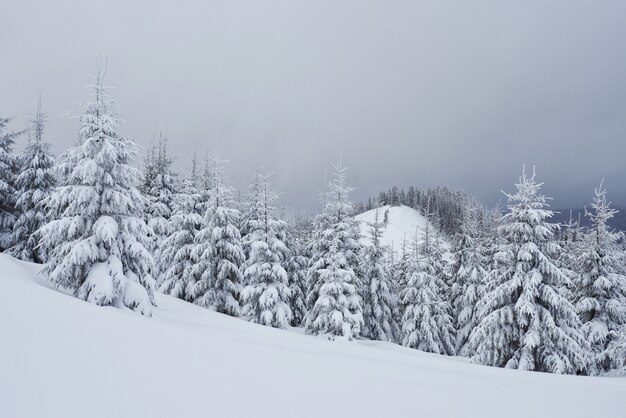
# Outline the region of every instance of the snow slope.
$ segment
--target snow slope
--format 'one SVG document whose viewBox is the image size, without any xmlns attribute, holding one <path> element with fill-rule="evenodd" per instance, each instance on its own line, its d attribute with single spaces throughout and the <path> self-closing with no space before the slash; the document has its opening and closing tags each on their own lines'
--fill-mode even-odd
<svg viewBox="0 0 626 418">
<path fill-rule="evenodd" d="M 460 358 L 449 358 L 424 353 L 387 343 L 330 341 L 303 335 L 297 330 L 286 331 L 268 328 L 205 310 L 167 296 L 157 296 L 159 307 L 150 319 L 127 310 L 97 307 L 52 289 L 35 276 L 39 266 L 19 262 L 5 255 L 0 256 L 0 417 L 16 418 L 27 417 L 133 417 L 465 417 L 626 417 L 626 379 L 561 376 L 499 369 L 470 364 Z"/>
<path fill-rule="evenodd" d="M 407 239 L 408 250 L 413 244 L 416 233 L 420 243 L 427 225 L 428 224 L 431 233 L 434 233 L 435 229 L 433 225 L 429 224 L 426 218 L 416 210 L 407 206 L 383 206 L 379 208 L 379 222 L 383 223 L 385 212 L 388 212 L 388 222 L 383 231 L 383 235 L 381 239 L 382 245 L 389 246 L 397 254 L 401 254 L 403 240 Z M 354 218 L 360 222 L 361 232 L 364 244 L 369 244 L 370 228 L 369 224 L 374 222 L 376 209 L 361 213 Z M 444 248 L 449 246 L 441 238 Z"/>
</svg>

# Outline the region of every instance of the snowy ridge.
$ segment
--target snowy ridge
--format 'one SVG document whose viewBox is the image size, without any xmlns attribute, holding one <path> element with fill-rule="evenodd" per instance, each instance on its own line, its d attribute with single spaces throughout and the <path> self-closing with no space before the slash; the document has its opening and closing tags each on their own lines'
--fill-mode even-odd
<svg viewBox="0 0 626 418">
<path fill-rule="evenodd" d="M 463 359 L 429 354 L 387 343 L 370 341 L 330 341 L 301 334 L 298 329 L 282 330 L 261 326 L 207 310 L 168 296 L 156 295 L 157 306 L 151 319 L 124 308 L 99 307 L 52 289 L 36 275 L 40 267 L 0 254 L 0 333 L 0 416 L 13 418 L 32 417 L 94 418 L 103 417 L 295 417 L 457 417 L 466 416 L 524 418 L 531 416 L 568 417 L 623 417 L 626 410 L 626 379 L 567 376 L 506 370 L 471 364 Z"/>
<path fill-rule="evenodd" d="M 384 221 L 386 212 L 388 221 L 383 230 L 381 241 L 382 245 L 389 247 L 397 254 L 401 254 L 403 240 L 407 239 L 408 250 L 410 250 L 415 236 L 417 233 L 418 242 L 422 242 L 423 237 L 427 224 L 433 237 L 437 229 L 422 215 L 415 209 L 405 206 L 390 206 L 386 205 L 379 208 L 380 223 Z M 376 209 L 359 214 L 355 218 L 360 224 L 363 244 L 369 245 L 370 241 L 369 239 L 370 223 L 374 222 Z M 441 243 L 444 248 L 449 248 L 449 244 L 440 236 Z"/>
</svg>

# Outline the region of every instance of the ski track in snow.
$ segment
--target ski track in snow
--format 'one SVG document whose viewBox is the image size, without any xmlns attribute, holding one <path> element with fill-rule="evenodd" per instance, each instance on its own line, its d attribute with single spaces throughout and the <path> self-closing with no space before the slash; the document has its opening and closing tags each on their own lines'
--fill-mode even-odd
<svg viewBox="0 0 626 418">
<path fill-rule="evenodd" d="M 466 360 L 424 353 L 389 343 L 366 341 L 332 341 L 304 335 L 301 330 L 279 330 L 253 324 L 203 309 L 165 295 L 157 295 L 158 306 L 150 319 L 128 310 L 91 305 L 53 289 L 36 276 L 39 266 L 18 261 L 0 254 L 1 277 L 0 314 L 0 417 L 297 417 L 530 417 L 626 417 L 626 379 L 566 376 L 498 369 L 472 364 Z"/>
</svg>

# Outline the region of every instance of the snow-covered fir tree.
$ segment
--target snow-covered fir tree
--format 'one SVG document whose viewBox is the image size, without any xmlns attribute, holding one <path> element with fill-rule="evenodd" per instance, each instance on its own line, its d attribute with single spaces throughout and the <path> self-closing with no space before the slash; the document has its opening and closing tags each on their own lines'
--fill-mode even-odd
<svg viewBox="0 0 626 418">
<path fill-rule="evenodd" d="M 457 234 L 452 251 L 454 258 L 452 269 L 452 305 L 455 319 L 456 337 L 456 350 L 458 354 L 465 356 L 469 354 L 466 346 L 470 333 L 478 323 L 478 314 L 475 306 L 482 296 L 483 282 L 487 274 L 485 268 L 486 263 L 485 250 L 478 226 L 477 211 L 471 203 L 465 210 L 461 227 L 461 232 Z"/>
<path fill-rule="evenodd" d="M 148 228 L 143 219 L 142 201 L 140 193 L 136 187 L 139 182 L 139 172 L 131 166 L 137 150 L 134 141 L 121 136 L 117 132 L 120 122 L 114 104 L 106 93 L 103 83 L 104 71 L 98 71 L 93 89 L 94 102 L 86 104 L 85 112 L 80 116 L 79 145 L 71 149 L 63 156 L 59 169 L 65 173 L 64 183 L 49 196 L 47 203 L 50 222 L 40 229 L 41 242 L 49 257 L 42 273 L 56 286 L 73 292 L 78 298 L 100 305 L 125 306 L 149 316 L 153 305 L 153 259 L 146 247 L 148 243 Z"/>
<path fill-rule="evenodd" d="M 374 221 L 369 225 L 370 231 L 370 245 L 364 249 L 364 281 L 366 285 L 363 310 L 364 324 L 362 335 L 370 339 L 395 342 L 401 336 L 396 320 L 398 316 L 398 305 L 389 269 L 385 257 L 385 248 L 381 245 L 382 230 L 384 226 L 381 220 L 380 208 L 376 205 Z"/>
<path fill-rule="evenodd" d="M 474 361 L 487 365 L 525 370 L 559 373 L 575 373 L 585 367 L 586 343 L 580 331 L 580 321 L 572 304 L 563 295 L 563 288 L 568 285 L 568 278 L 556 261 L 560 248 L 554 237 L 555 226 L 547 221 L 553 214 L 547 207 L 546 197 L 540 194 L 541 183 L 535 182 L 535 172 L 529 178 L 524 170 L 518 184 L 516 194 L 507 194 L 509 201 L 509 212 L 504 216 L 501 231 L 506 241 L 495 256 L 498 260 L 498 269 L 489 273 L 488 291 L 479 302 L 477 307 L 481 320 L 470 336 L 469 345 Z"/>
<path fill-rule="evenodd" d="M 605 358 L 610 359 L 610 367 L 611 371 L 610 374 L 621 376 L 626 376 L 626 326 L 620 329 L 614 336 L 609 343 L 605 353 Z"/>
<path fill-rule="evenodd" d="M 193 279 L 188 284 L 189 294 L 195 304 L 223 313 L 233 316 L 239 316 L 241 312 L 239 297 L 241 292 L 242 275 L 241 268 L 245 260 L 240 233 L 238 226 L 241 214 L 233 205 L 233 190 L 226 182 L 224 171 L 224 162 L 213 158 L 208 179 L 210 179 L 206 212 L 204 218 L 204 227 L 196 236 L 196 245 L 192 253 L 195 263 L 191 272 Z"/>
<path fill-rule="evenodd" d="M 157 145 L 155 139 L 153 137 L 149 148 L 145 154 L 142 169 L 141 181 L 138 187 L 141 192 L 146 196 L 148 195 L 151 186 L 154 180 L 155 174 L 155 166 L 157 151 Z M 146 200 L 145 204 L 146 208 L 148 203 Z M 149 221 L 146 219 L 146 223 Z"/>
<path fill-rule="evenodd" d="M 11 236 L 14 224 L 17 217 L 16 204 L 16 196 L 15 183 L 19 165 L 17 160 L 13 152 L 13 148 L 16 138 L 24 132 L 5 132 L 10 119 L 0 117 L 0 251 L 5 251 L 11 244 Z"/>
<path fill-rule="evenodd" d="M 196 238 L 199 232 L 204 226 L 203 208 L 199 187 L 200 179 L 197 172 L 197 161 L 194 155 L 190 174 L 183 179 L 182 189 L 172 196 L 173 213 L 168 224 L 169 236 L 163 239 L 155 255 L 161 264 L 161 274 L 159 278 L 159 291 L 190 302 L 193 300 L 189 283 L 195 283 L 193 274 L 192 274 L 195 263 L 193 256 L 193 251 L 196 246 Z"/>
<path fill-rule="evenodd" d="M 287 240 L 289 253 L 286 268 L 289 280 L 290 298 L 290 306 L 292 314 L 291 326 L 301 326 L 307 311 L 306 304 L 306 279 L 309 261 L 306 249 L 306 244 L 310 238 L 309 223 L 308 221 L 297 216 L 292 225 L 288 225 L 288 231 Z"/>
<path fill-rule="evenodd" d="M 455 355 L 454 330 L 450 304 L 445 298 L 446 290 L 446 284 L 443 277 L 443 270 L 440 251 L 436 248 L 429 235 L 429 227 L 427 222 L 422 244 L 418 244 L 417 233 L 414 239 L 413 258 L 409 268 L 407 284 L 402 290 L 400 295 L 403 311 L 401 328 L 402 338 L 402 345 L 428 352 L 449 355 Z"/>
<path fill-rule="evenodd" d="M 46 114 L 41 111 L 41 99 L 39 99 L 36 113 L 33 118 L 28 121 L 29 142 L 19 157 L 19 164 L 22 169 L 15 182 L 17 193 L 16 205 L 18 209 L 19 216 L 14 225 L 10 241 L 11 247 L 7 252 L 13 256 L 26 261 L 39 263 L 43 262 L 44 258 L 38 246 L 39 242 L 36 233 L 46 222 L 46 210 L 43 203 L 57 184 L 52 171 L 54 164 L 54 158 L 50 151 L 50 144 L 43 139 L 46 119 Z"/>
<path fill-rule="evenodd" d="M 326 336 L 331 339 L 339 336 L 350 339 L 359 335 L 363 326 L 362 301 L 357 285 L 358 280 L 354 270 L 359 267 L 354 265 L 355 255 L 360 252 L 360 245 L 358 241 L 358 225 L 353 217 L 354 206 L 348 195 L 353 190 L 347 183 L 347 168 L 340 163 L 334 167 L 334 179 L 328 183 L 328 191 L 322 194 L 323 211 L 315 220 L 315 231 L 312 244 L 311 263 L 307 279 L 308 284 L 307 303 L 309 307 L 305 323 L 306 333 Z"/>
<path fill-rule="evenodd" d="M 153 232 L 153 238 L 152 249 L 157 249 L 162 240 L 169 235 L 169 220 L 173 212 L 173 197 L 178 186 L 176 176 L 172 169 L 173 159 L 169 156 L 167 147 L 168 143 L 168 137 L 160 132 L 158 141 L 156 144 L 156 150 L 151 150 L 149 155 L 153 154 L 149 159 L 149 165 L 146 166 L 144 180 L 146 189 L 144 193 L 146 199 L 145 218 L 148 225 Z"/>
<path fill-rule="evenodd" d="M 265 211 L 263 200 L 264 176 L 260 170 L 256 170 L 250 184 L 249 191 L 246 195 L 245 200 L 241 205 L 242 212 L 240 229 L 242 245 L 246 261 L 249 260 L 253 242 L 258 238 L 252 233 L 258 224 L 258 220 L 265 216 L 264 209 Z M 244 271 L 248 265 L 244 262 Z"/>
<path fill-rule="evenodd" d="M 570 278 L 572 285 L 566 289 L 568 292 L 568 299 L 572 300 L 576 298 L 575 294 L 579 276 L 576 270 L 579 268 L 584 234 L 583 229 L 580 224 L 580 217 L 576 221 L 572 215 L 571 210 L 568 222 L 559 228 L 559 236 L 558 240 L 562 250 L 559 257 L 559 261 L 564 271 Z"/>
<path fill-rule="evenodd" d="M 595 190 L 595 194 L 590 211 L 585 212 L 591 223 L 588 234 L 584 239 L 577 270 L 579 274 L 578 281 L 578 300 L 576 305 L 577 311 L 583 323 L 582 331 L 586 339 L 591 345 L 591 356 L 588 372 L 595 375 L 607 372 L 617 363 L 608 348 L 612 341 L 620 336 L 619 333 L 626 324 L 626 283 L 625 266 L 617 245 L 620 235 L 609 229 L 608 222 L 618 211 L 611 208 L 606 196 L 607 192 L 602 183 Z"/>
<path fill-rule="evenodd" d="M 284 242 L 286 225 L 284 221 L 276 219 L 274 203 L 278 196 L 276 192 L 270 189 L 268 175 L 260 175 L 256 173 L 253 183 L 253 189 L 247 206 L 256 208 L 249 212 L 246 220 L 247 232 L 248 257 L 245 264 L 244 280 L 245 286 L 242 293 L 243 315 L 253 322 L 279 328 L 286 328 L 292 322 L 292 314 L 290 306 L 291 292 L 289 288 L 288 277 L 285 267 L 288 257 L 288 250 Z"/>
</svg>

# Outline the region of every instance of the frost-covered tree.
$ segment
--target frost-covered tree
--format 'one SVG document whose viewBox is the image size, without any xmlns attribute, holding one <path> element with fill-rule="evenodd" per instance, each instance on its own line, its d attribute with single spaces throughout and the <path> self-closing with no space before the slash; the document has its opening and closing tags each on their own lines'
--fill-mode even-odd
<svg viewBox="0 0 626 418">
<path fill-rule="evenodd" d="M 362 301 L 357 286 L 358 280 L 354 270 L 359 267 L 354 265 L 355 255 L 359 253 L 358 226 L 353 216 L 354 206 L 348 195 L 353 190 L 347 183 L 347 169 L 341 162 L 334 167 L 334 179 L 328 183 L 328 191 L 322 194 L 323 212 L 316 218 L 311 257 L 311 266 L 308 273 L 308 283 L 307 304 L 310 308 L 306 318 L 305 325 L 307 333 L 326 336 L 331 339 L 339 336 L 350 339 L 359 335 L 363 326 Z"/>
<path fill-rule="evenodd" d="M 611 360 L 610 366 L 611 373 L 620 376 L 626 376 L 626 327 L 622 327 L 614 336 L 609 343 L 606 352 L 606 358 Z"/>
<path fill-rule="evenodd" d="M 154 281 L 152 277 L 153 259 L 146 247 L 148 243 L 148 228 L 143 219 L 141 195 L 136 186 L 139 182 L 139 172 L 131 166 L 137 150 L 134 141 L 121 136 L 117 132 L 120 122 L 114 104 L 106 93 L 103 83 L 104 71 L 98 71 L 93 89 L 94 102 L 87 104 L 84 112 L 80 117 L 79 145 L 69 150 L 62 158 L 59 169 L 64 174 L 64 183 L 47 198 L 48 215 L 51 221 L 40 229 L 41 242 L 49 257 L 42 272 L 55 286 L 69 290 L 81 299 L 98 305 L 125 306 L 149 316 L 154 302 L 153 295 Z"/>
<path fill-rule="evenodd" d="M 559 373 L 574 373 L 585 367 L 586 344 L 580 330 L 580 321 L 573 306 L 563 295 L 563 289 L 569 280 L 556 261 L 560 248 L 554 237 L 555 226 L 547 221 L 553 214 L 547 207 L 546 197 L 540 194 L 541 183 L 535 182 L 535 172 L 529 178 L 524 170 L 518 184 L 516 194 L 507 194 L 509 201 L 509 212 L 504 216 L 501 231 L 506 240 L 497 253 L 497 269 L 489 273 L 487 286 L 489 290 L 479 302 L 477 307 L 481 320 L 470 336 L 469 345 L 474 361 L 488 365 L 526 370 Z"/>
<path fill-rule="evenodd" d="M 611 208 L 606 196 L 606 190 L 601 182 L 599 187 L 595 189 L 595 194 L 590 210 L 585 213 L 591 222 L 591 226 L 584 240 L 577 270 L 579 273 L 577 311 L 583 323 L 582 331 L 586 339 L 591 345 L 591 356 L 588 370 L 590 374 L 600 374 L 608 371 L 615 365 L 615 359 L 611 358 L 612 351 L 607 350 L 613 339 L 617 339 L 621 328 L 626 325 L 626 279 L 623 262 L 616 244 L 621 235 L 609 229 L 608 222 L 618 211 Z"/>
<path fill-rule="evenodd" d="M 149 166 L 146 167 L 146 189 L 144 193 L 146 197 L 146 203 L 145 214 L 146 222 L 153 232 L 153 240 L 152 249 L 157 249 L 162 240 L 166 238 L 169 234 L 169 220 L 172 215 L 174 206 L 173 197 L 176 193 L 178 187 L 176 175 L 172 170 L 173 159 L 168 154 L 167 143 L 168 145 L 168 137 L 164 134 L 160 132 L 158 141 L 156 145 L 156 151 L 151 151 L 152 155 L 149 160 Z"/>
<path fill-rule="evenodd" d="M 149 148 L 144 156 L 144 160 L 142 168 L 141 182 L 138 188 L 145 195 L 147 195 L 155 177 L 155 165 L 157 153 L 157 145 L 155 139 L 153 137 Z M 147 200 L 144 205 L 147 207 Z M 146 219 L 146 223 L 149 221 Z"/>
<path fill-rule="evenodd" d="M 414 240 L 414 250 L 413 259 L 409 268 L 407 285 L 402 289 L 400 297 L 403 308 L 402 325 L 402 345 L 424 351 L 440 354 L 455 355 L 454 328 L 450 305 L 445 298 L 446 290 L 446 285 L 442 274 L 441 255 L 430 239 L 426 230 L 422 244 L 418 245 L 417 234 Z"/>
<path fill-rule="evenodd" d="M 291 326 L 301 326 L 307 311 L 306 304 L 306 279 L 309 262 L 305 244 L 308 240 L 310 235 L 309 226 L 309 222 L 297 217 L 291 226 L 288 230 L 287 240 L 289 253 L 286 268 L 289 280 L 290 298 L 290 306 L 292 313 L 292 317 Z"/>
<path fill-rule="evenodd" d="M 19 157 L 19 164 L 22 169 L 15 182 L 17 193 L 16 205 L 18 209 L 19 216 L 14 225 L 10 241 L 12 246 L 7 252 L 15 257 L 25 261 L 41 263 L 44 259 L 38 247 L 39 241 L 35 233 L 46 223 L 46 211 L 43 203 L 57 184 L 52 171 L 54 164 L 54 158 L 50 151 L 50 144 L 44 141 L 43 136 L 46 119 L 46 114 L 41 111 L 41 99 L 39 99 L 36 113 L 33 118 L 28 121 L 29 143 Z"/>
<path fill-rule="evenodd" d="M 575 221 L 570 210 L 569 222 L 560 227 L 559 232 L 559 244 L 562 249 L 559 257 L 559 261 L 562 266 L 564 271 L 569 277 L 572 283 L 571 287 L 566 289 L 568 292 L 568 299 L 572 300 L 577 299 L 575 295 L 576 291 L 575 287 L 578 283 L 578 275 L 577 270 L 579 267 L 579 261 L 582 255 L 581 251 L 583 246 L 582 240 L 584 236 L 583 229 L 580 224 L 580 217 Z"/>
<path fill-rule="evenodd" d="M 190 302 L 193 301 L 189 286 L 194 283 L 193 268 L 195 264 L 193 253 L 196 243 L 196 237 L 204 225 L 201 195 L 198 187 L 199 182 L 196 159 L 194 155 L 190 174 L 183 180 L 182 189 L 172 196 L 173 213 L 169 220 L 168 229 L 170 233 L 160 244 L 156 253 L 157 258 L 161 264 L 161 275 L 159 279 L 159 291 Z"/>
<path fill-rule="evenodd" d="M 241 268 L 245 260 L 240 233 L 238 226 L 241 214 L 233 205 L 233 190 L 226 182 L 224 171 L 224 162 L 213 158 L 209 178 L 211 182 L 208 186 L 208 198 L 206 212 L 204 218 L 205 227 L 196 235 L 196 246 L 192 253 L 195 263 L 191 273 L 193 278 L 188 285 L 188 292 L 194 303 L 212 310 L 234 316 L 239 316 L 241 312 L 239 300 L 241 289 L 242 275 Z"/>
<path fill-rule="evenodd" d="M 376 203 L 374 222 L 370 223 L 370 246 L 364 249 L 364 280 L 366 287 L 364 293 L 365 297 L 363 310 L 364 324 L 362 335 L 370 339 L 395 342 L 400 335 L 399 327 L 396 321 L 398 314 L 398 305 L 393 285 L 385 258 L 385 249 L 381 243 L 383 224 L 380 220 L 380 209 Z"/>
<path fill-rule="evenodd" d="M 10 246 L 11 236 L 14 224 L 17 217 L 16 208 L 16 199 L 15 182 L 19 166 L 18 162 L 13 153 L 13 148 L 16 138 L 24 132 L 4 132 L 10 120 L 10 119 L 0 117 L 0 251 L 4 251 Z"/>
<path fill-rule="evenodd" d="M 292 319 L 290 304 L 291 295 L 285 265 L 288 258 L 288 250 L 284 242 L 286 225 L 283 221 L 276 219 L 274 203 L 278 196 L 276 192 L 270 189 L 268 175 L 261 175 L 257 173 L 253 182 L 253 190 L 249 197 L 254 200 L 248 201 L 248 207 L 255 207 L 246 220 L 247 230 L 247 241 L 249 252 L 245 265 L 244 279 L 245 285 L 242 295 L 243 306 L 242 313 L 252 322 L 279 328 L 284 328 L 288 326 Z"/>
<path fill-rule="evenodd" d="M 486 261 L 484 244 L 477 223 L 477 212 L 475 206 L 468 206 L 465 211 L 460 233 L 457 234 L 452 251 L 454 258 L 452 269 L 452 300 L 456 331 L 456 350 L 458 354 L 465 356 L 469 355 L 466 345 L 471 332 L 478 324 L 478 314 L 476 310 L 477 301 L 482 297 L 483 283 L 487 273 L 485 269 Z"/>
</svg>

